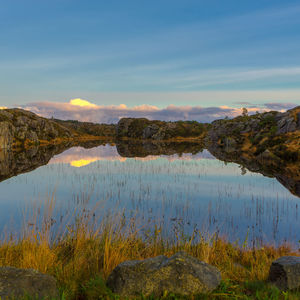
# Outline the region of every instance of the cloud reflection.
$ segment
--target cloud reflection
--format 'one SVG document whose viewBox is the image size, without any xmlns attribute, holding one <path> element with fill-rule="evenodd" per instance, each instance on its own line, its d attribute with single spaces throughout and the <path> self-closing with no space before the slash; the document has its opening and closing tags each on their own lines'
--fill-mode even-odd
<svg viewBox="0 0 300 300">
<path fill-rule="evenodd" d="M 100 146 L 95 148 L 90 149 L 86 149 L 81 147 L 75 147 L 67 150 L 61 154 L 54 157 L 50 160 L 49 164 L 57 164 L 59 163 L 68 164 L 73 167 L 81 167 L 86 166 L 97 161 L 115 161 L 124 162 L 128 159 L 119 155 L 115 146 L 108 145 L 104 146 Z M 150 161 L 155 160 L 161 157 L 171 162 L 178 160 L 191 160 L 212 159 L 216 159 L 205 149 L 203 152 L 191 155 L 193 154 L 184 153 L 179 156 L 178 154 L 170 155 L 160 155 L 162 156 L 149 155 L 145 157 L 136 157 L 133 159 L 140 161 Z"/>
</svg>

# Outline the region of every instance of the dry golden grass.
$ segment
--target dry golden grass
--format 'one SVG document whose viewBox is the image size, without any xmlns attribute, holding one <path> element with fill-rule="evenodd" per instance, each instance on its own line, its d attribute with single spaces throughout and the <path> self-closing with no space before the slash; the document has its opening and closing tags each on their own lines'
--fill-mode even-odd
<svg viewBox="0 0 300 300">
<path fill-rule="evenodd" d="M 0 266 L 13 266 L 21 268 L 33 268 L 45 273 L 54 275 L 57 279 L 61 288 L 64 292 L 67 299 L 80 299 L 82 287 L 98 275 L 106 279 L 110 272 L 121 262 L 134 259 L 143 259 L 160 255 L 170 256 L 179 251 L 184 251 L 219 268 L 223 279 L 228 279 L 238 283 L 247 281 L 266 280 L 271 262 L 278 257 L 285 255 L 299 255 L 288 246 L 276 247 L 268 246 L 258 249 L 252 249 L 245 246 L 234 245 L 215 235 L 211 236 L 196 234 L 186 238 L 180 231 L 172 242 L 161 235 L 162 229 L 155 226 L 152 232 L 148 232 L 147 236 L 142 234 L 139 226 L 135 224 L 135 219 L 127 221 L 121 216 L 107 217 L 100 223 L 92 219 L 93 212 L 82 211 L 74 215 L 76 219 L 74 224 L 68 226 L 55 237 L 51 233 L 51 216 L 53 212 L 54 202 L 53 197 L 48 204 L 45 215 L 39 211 L 41 215 L 35 214 L 36 221 L 40 218 L 40 229 L 28 222 L 25 229 L 20 237 L 8 237 L 0 242 Z"/>
</svg>

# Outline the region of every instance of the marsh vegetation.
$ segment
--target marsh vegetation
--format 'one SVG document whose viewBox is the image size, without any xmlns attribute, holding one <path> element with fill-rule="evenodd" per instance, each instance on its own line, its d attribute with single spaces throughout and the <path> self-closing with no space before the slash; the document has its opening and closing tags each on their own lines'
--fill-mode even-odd
<svg viewBox="0 0 300 300">
<path fill-rule="evenodd" d="M 112 143 L 88 149 L 75 147 L 53 157 L 49 163 L 29 173 L 19 175 L 1 182 L 1 222 L 0 265 L 9 265 L 22 268 L 33 268 L 57 277 L 62 296 L 66 299 L 119 299 L 105 286 L 105 280 L 114 267 L 125 260 L 153 257 L 162 254 L 169 256 L 182 250 L 221 269 L 223 281 L 218 290 L 209 295 L 199 295 L 199 299 L 297 299 L 297 292 L 283 293 L 266 283 L 271 262 L 282 255 L 299 255 L 299 214 L 298 210 L 299 198 L 293 195 L 275 179 L 251 172 L 236 164 L 219 161 L 207 151 L 192 145 L 193 154 L 189 154 L 185 145 L 179 154 L 137 157 L 128 158 L 120 156 Z M 171 294 L 164 298 L 176 299 Z"/>
</svg>

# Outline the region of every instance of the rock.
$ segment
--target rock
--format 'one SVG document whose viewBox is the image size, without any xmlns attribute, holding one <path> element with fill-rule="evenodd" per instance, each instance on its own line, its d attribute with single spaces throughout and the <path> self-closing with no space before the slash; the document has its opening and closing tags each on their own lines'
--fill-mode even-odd
<svg viewBox="0 0 300 300">
<path fill-rule="evenodd" d="M 10 122 L 4 121 L 5 122 L 0 122 L 0 149 L 11 149 L 13 142 L 14 129 Z"/>
<path fill-rule="evenodd" d="M 140 261 L 126 261 L 117 266 L 108 277 L 107 285 L 111 288 L 113 292 L 122 296 L 151 295 L 160 296 L 166 292 L 182 295 L 189 295 L 209 292 L 215 289 L 219 284 L 221 280 L 221 276 L 218 269 L 183 252 L 180 252 L 169 258 L 164 256 L 160 256 Z"/>
<path fill-rule="evenodd" d="M 142 138 L 144 139 L 148 139 L 153 137 L 153 135 L 154 135 L 159 131 L 159 127 L 155 124 L 152 124 L 148 126 L 143 130 L 143 133 Z"/>
<path fill-rule="evenodd" d="M 37 133 L 34 131 L 31 130 L 27 132 L 26 137 L 26 138 L 32 142 L 32 143 L 37 144 L 38 144 L 38 140 L 39 142 L 38 138 Z"/>
<path fill-rule="evenodd" d="M 117 137 L 122 137 L 127 135 L 128 131 L 128 129 L 133 120 L 132 118 L 124 118 L 120 119 L 117 125 L 116 129 L 116 133 Z"/>
<path fill-rule="evenodd" d="M 195 121 L 182 121 L 170 122 L 155 120 L 149 120 L 145 118 L 121 118 L 116 127 L 116 134 L 118 138 L 125 139 L 129 138 L 134 139 L 150 139 L 158 141 L 167 140 L 180 137 L 181 138 L 203 138 L 203 136 L 207 130 L 207 124 L 199 123 Z"/>
<path fill-rule="evenodd" d="M 273 262 L 270 268 L 269 275 L 269 280 L 274 284 L 280 289 L 282 290 L 295 289 L 300 288 L 300 257 L 292 256 L 283 256 Z"/>
<path fill-rule="evenodd" d="M 43 274 L 31 269 L 19 269 L 12 267 L 0 267 L 0 299 L 8 299 L 27 296 L 31 297 L 35 299 L 51 299 L 59 297 L 59 292 L 57 288 L 55 278 L 49 275 Z"/>
<path fill-rule="evenodd" d="M 284 134 L 289 132 L 293 132 L 296 131 L 297 127 L 297 126 L 296 122 L 294 118 L 290 116 L 289 116 L 282 118 L 278 123 L 278 127 L 277 134 Z"/>
<path fill-rule="evenodd" d="M 144 118 L 122 118 L 118 123 L 116 129 L 116 133 L 117 137 L 139 138 L 141 138 L 143 134 L 145 128 L 149 125 L 150 125 L 150 121 L 148 119 Z"/>
<path fill-rule="evenodd" d="M 71 130 L 51 120 L 40 117 L 31 112 L 20 109 L 7 109 L 3 110 L 0 110 L 0 149 L 11 149 L 15 145 L 23 145 L 27 142 L 34 144 L 38 144 L 40 140 L 47 140 L 49 141 L 56 138 L 68 138 L 74 136 Z"/>
</svg>

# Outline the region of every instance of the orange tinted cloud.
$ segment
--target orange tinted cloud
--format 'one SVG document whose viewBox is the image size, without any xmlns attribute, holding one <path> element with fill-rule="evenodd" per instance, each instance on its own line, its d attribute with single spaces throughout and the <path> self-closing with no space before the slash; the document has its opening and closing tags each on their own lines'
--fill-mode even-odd
<svg viewBox="0 0 300 300">
<path fill-rule="evenodd" d="M 82 99 L 78 98 L 66 103 L 50 102 L 41 102 L 31 103 L 22 107 L 47 118 L 54 117 L 60 119 L 69 119 L 99 123 L 117 123 L 121 117 L 144 117 L 144 118 L 169 121 L 186 120 L 195 120 L 201 122 L 210 122 L 214 120 L 226 117 L 232 118 L 242 114 L 242 108 L 231 107 L 227 106 L 212 107 L 190 106 L 180 106 L 170 105 L 165 108 L 159 108 L 156 106 L 148 105 L 144 104 L 130 108 L 124 104 L 116 105 L 97 105 Z M 278 110 L 283 111 L 294 106 L 292 103 L 285 104 L 279 103 L 272 103 L 259 106 L 248 104 L 246 104 L 249 114 L 268 111 L 275 107 Z"/>
</svg>

